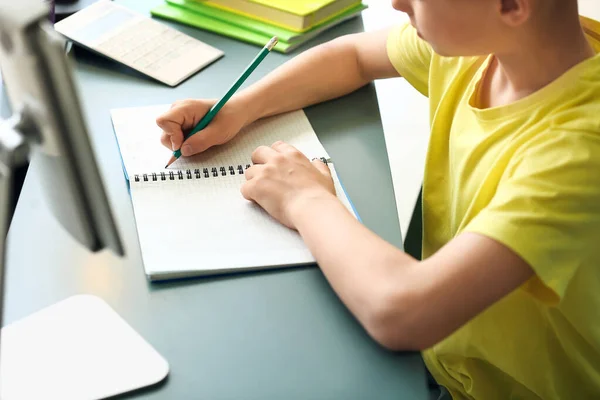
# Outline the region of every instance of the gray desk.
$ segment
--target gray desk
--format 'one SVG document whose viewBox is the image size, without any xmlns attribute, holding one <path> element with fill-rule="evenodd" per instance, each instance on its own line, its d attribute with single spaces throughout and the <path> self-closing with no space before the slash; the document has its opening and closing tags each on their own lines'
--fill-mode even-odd
<svg viewBox="0 0 600 400">
<path fill-rule="evenodd" d="M 418 353 L 388 353 L 372 341 L 337 298 L 317 267 L 151 284 L 144 278 L 131 205 L 109 116 L 110 108 L 167 103 L 186 97 L 219 97 L 259 48 L 178 25 L 181 30 L 226 51 L 225 57 L 176 88 L 169 88 L 94 55 L 79 53 L 76 73 L 93 142 L 116 214 L 127 251 L 126 258 L 120 259 L 107 252 L 92 255 L 75 243 L 52 217 L 41 194 L 34 159 L 9 233 L 6 312 L 6 324 L 77 293 L 94 294 L 104 299 L 170 362 L 171 372 L 166 382 L 122 398 L 168 399 L 425 399 L 426 395 L 424 369 Z M 402 246 L 383 133 L 373 86 L 369 86 L 347 97 L 308 109 L 307 113 L 314 128 L 332 157 L 349 193 L 366 225 L 391 243 Z M 250 79 L 254 81 L 289 58 L 275 53 L 270 55 Z M 322 41 L 337 35 L 363 30 L 361 20 L 354 20 L 323 36 Z M 125 3 L 145 12 L 155 0 Z M 3 116 L 7 115 L 6 99 L 0 98 Z"/>
</svg>

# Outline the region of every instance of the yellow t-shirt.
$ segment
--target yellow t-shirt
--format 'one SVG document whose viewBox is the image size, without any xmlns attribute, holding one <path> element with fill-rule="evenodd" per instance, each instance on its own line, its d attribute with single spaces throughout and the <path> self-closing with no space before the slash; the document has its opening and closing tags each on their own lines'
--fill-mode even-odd
<svg viewBox="0 0 600 400">
<path fill-rule="evenodd" d="M 525 284 L 500 300 L 445 339 L 422 353 L 425 363 L 437 382 L 446 387 L 455 399 L 600 399 L 600 56 L 584 61 L 541 90 L 510 105 L 486 109 L 477 108 L 477 87 L 492 57 L 469 57 L 445 58 L 434 53 L 429 45 L 420 39 L 410 24 L 393 30 L 388 39 L 388 55 L 398 72 L 430 100 L 431 134 L 423 186 L 423 258 L 430 256 L 461 232 L 475 232 L 495 239 L 513 250 L 529 263 L 536 275 Z M 600 52 L 600 43 L 589 31 L 590 42 Z M 594 22 L 586 20 L 584 24 L 592 26 Z"/>
</svg>

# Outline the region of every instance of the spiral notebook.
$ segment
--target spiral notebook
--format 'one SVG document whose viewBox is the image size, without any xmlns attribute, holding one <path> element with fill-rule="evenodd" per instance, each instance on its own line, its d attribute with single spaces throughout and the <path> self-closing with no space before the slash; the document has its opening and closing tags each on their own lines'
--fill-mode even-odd
<svg viewBox="0 0 600 400">
<path fill-rule="evenodd" d="M 151 281 L 199 275 L 230 273 L 245 270 L 277 268 L 310 264 L 316 261 L 297 232 L 280 224 L 257 205 L 244 199 L 239 190 L 245 179 L 244 172 L 251 164 L 251 154 L 256 147 L 282 140 L 295 146 L 309 158 L 328 158 L 328 154 L 319 141 L 303 111 L 297 111 L 257 121 L 242 131 L 229 143 L 215 147 L 193 157 L 181 158 L 164 170 L 164 166 L 172 152 L 160 144 L 160 131 L 155 122 L 157 116 L 167 110 L 168 105 L 111 110 L 112 120 L 129 186 L 145 272 Z M 329 162 L 338 197 L 350 212 L 356 217 L 355 212 L 338 179 L 333 163 Z"/>
</svg>

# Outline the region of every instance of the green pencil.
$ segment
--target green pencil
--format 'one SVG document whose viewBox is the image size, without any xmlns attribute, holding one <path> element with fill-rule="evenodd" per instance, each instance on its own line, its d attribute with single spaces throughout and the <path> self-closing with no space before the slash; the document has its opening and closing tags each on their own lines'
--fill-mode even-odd
<svg viewBox="0 0 600 400">
<path fill-rule="evenodd" d="M 278 38 L 275 36 L 267 43 L 225 94 L 209 111 L 192 130 L 185 134 L 184 141 L 193 135 L 202 130 L 208 125 L 220 110 L 262 61 L 269 53 L 278 42 Z M 173 152 L 173 155 L 165 167 L 166 169 L 168 167 L 181 156 L 181 151 L 179 149 Z"/>
</svg>

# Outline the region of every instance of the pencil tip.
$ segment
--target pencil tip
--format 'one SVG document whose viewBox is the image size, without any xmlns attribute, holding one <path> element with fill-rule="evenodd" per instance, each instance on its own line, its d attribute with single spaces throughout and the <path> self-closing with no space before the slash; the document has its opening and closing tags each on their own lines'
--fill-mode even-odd
<svg viewBox="0 0 600 400">
<path fill-rule="evenodd" d="M 167 168 L 177 160 L 178 159 L 174 156 L 171 156 L 171 157 L 168 162 L 166 166 L 165 165 L 165 169 Z"/>
</svg>

